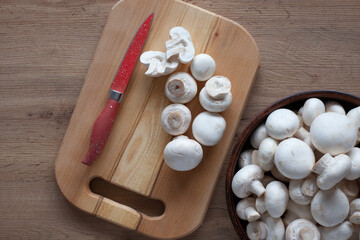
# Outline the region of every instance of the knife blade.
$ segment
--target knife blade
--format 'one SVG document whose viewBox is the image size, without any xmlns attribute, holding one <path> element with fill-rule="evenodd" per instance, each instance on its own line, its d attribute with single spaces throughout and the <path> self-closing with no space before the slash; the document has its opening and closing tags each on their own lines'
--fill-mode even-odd
<svg viewBox="0 0 360 240">
<path fill-rule="evenodd" d="M 90 144 L 87 154 L 81 162 L 89 166 L 94 163 L 102 151 L 107 141 L 116 118 L 118 108 L 135 66 L 149 31 L 154 13 L 151 13 L 146 19 L 140 27 L 133 39 L 124 56 L 113 81 L 110 87 L 110 96 L 107 104 L 103 110 L 96 119 L 91 132 Z"/>
</svg>

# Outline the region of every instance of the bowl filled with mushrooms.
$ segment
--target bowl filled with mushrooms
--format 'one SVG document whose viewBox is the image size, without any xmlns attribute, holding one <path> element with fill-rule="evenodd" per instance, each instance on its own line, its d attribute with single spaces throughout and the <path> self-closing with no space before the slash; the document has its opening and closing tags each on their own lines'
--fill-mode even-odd
<svg viewBox="0 0 360 240">
<path fill-rule="evenodd" d="M 360 180 L 360 98 L 343 92 L 322 90 L 303 92 L 287 97 L 273 104 L 265 109 L 248 125 L 237 139 L 231 155 L 227 171 L 226 186 L 226 196 L 229 213 L 235 229 L 241 239 L 274 239 L 278 240 L 287 239 L 327 239 L 359 239 L 360 225 L 360 196 L 359 192 Z"/>
</svg>

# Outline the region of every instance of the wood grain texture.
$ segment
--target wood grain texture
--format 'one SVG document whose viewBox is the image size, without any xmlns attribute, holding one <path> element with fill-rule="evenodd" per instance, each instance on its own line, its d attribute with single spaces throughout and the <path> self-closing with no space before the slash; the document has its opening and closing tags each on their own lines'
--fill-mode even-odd
<svg viewBox="0 0 360 240">
<path fill-rule="evenodd" d="M 117 2 L 113 0 L 98 1 L 92 0 L 71 1 L 67 0 L 30 0 L 26 1 L 14 0 L 1 0 L 0 5 L 0 131 L 0 235 L 0 239 L 19 239 L 23 238 L 40 239 L 150 239 L 137 233 L 117 226 L 77 210 L 62 195 L 56 184 L 54 176 L 54 163 L 75 105 L 111 8 Z M 241 131 L 255 115 L 275 100 L 300 91 L 315 89 L 335 89 L 351 93 L 359 96 L 360 88 L 359 78 L 360 70 L 360 2 L 353 0 L 305 1 L 196 0 L 188 2 L 233 20 L 244 26 L 253 36 L 259 47 L 261 59 L 261 66 L 237 132 Z M 200 228 L 183 239 L 236 239 L 237 235 L 233 228 L 226 208 L 225 197 L 225 174 L 226 166 L 223 166 L 209 209 Z"/>
</svg>

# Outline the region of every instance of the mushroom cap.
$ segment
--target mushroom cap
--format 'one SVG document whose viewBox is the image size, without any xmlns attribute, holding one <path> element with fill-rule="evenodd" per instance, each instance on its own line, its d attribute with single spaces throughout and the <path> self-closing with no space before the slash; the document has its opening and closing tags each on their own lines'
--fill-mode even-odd
<svg viewBox="0 0 360 240">
<path fill-rule="evenodd" d="M 353 225 L 348 221 L 344 221 L 344 222 L 340 224 L 333 227 L 325 227 L 321 226 L 320 225 L 319 230 L 321 234 L 321 238 L 327 240 L 332 240 L 349 239 L 351 236 L 353 232 Z"/>
<path fill-rule="evenodd" d="M 308 126 L 310 126 L 313 120 L 319 115 L 325 112 L 325 106 L 323 102 L 320 99 L 316 98 L 311 98 L 305 101 L 303 108 L 302 113 L 303 122 Z"/>
<path fill-rule="evenodd" d="M 277 218 L 281 217 L 286 210 L 288 201 L 289 200 L 289 196 L 287 188 L 282 182 L 278 181 L 273 181 L 268 184 L 266 188 L 265 195 L 265 203 L 267 211 L 269 215 L 275 218 Z"/>
<path fill-rule="evenodd" d="M 255 150 L 251 149 L 248 149 L 240 153 L 239 162 L 238 160 L 238 165 L 239 169 L 247 165 L 253 164 L 252 159 L 252 152 Z"/>
<path fill-rule="evenodd" d="M 299 119 L 296 114 L 292 111 L 287 109 L 281 108 L 274 111 L 268 116 L 265 124 L 268 135 L 275 139 L 280 140 L 293 136 L 295 134 L 299 127 Z"/>
<path fill-rule="evenodd" d="M 203 156 L 203 151 L 201 145 L 197 142 L 185 136 L 179 136 L 170 141 L 166 146 L 164 150 L 164 159 L 166 164 L 171 168 L 178 171 L 187 171 L 195 168 L 200 163 Z"/>
<path fill-rule="evenodd" d="M 195 55 L 195 51 L 194 46 L 192 42 L 190 34 L 185 28 L 178 26 L 176 27 L 175 27 L 170 30 L 170 34 L 171 40 L 166 41 L 166 55 L 168 59 L 175 55 L 178 55 L 179 61 L 184 64 L 188 63 L 193 59 Z"/>
<path fill-rule="evenodd" d="M 199 81 L 205 81 L 209 79 L 214 73 L 215 72 L 216 64 L 214 60 L 210 55 L 206 54 L 199 54 L 194 57 L 190 67 L 191 71 L 191 72 L 194 78 Z"/>
<path fill-rule="evenodd" d="M 353 147 L 350 152 L 347 153 L 351 160 L 351 166 L 350 171 L 345 178 L 349 180 L 354 180 L 360 177 L 360 148 L 356 147 Z"/>
<path fill-rule="evenodd" d="M 177 72 L 171 75 L 170 75 L 165 85 L 165 93 L 166 95 L 169 99 L 170 100 L 175 103 L 186 103 L 191 101 L 195 96 L 197 92 L 197 86 L 196 82 L 192 77 L 190 74 L 183 72 Z"/>
<path fill-rule="evenodd" d="M 224 133 L 226 127 L 226 123 L 223 117 L 219 114 L 218 113 L 202 112 L 194 119 L 192 126 L 192 131 L 195 138 L 197 140 L 203 145 L 208 146 L 213 146 L 217 144 L 221 139 Z"/>
<path fill-rule="evenodd" d="M 258 162 L 260 167 L 265 171 L 269 171 L 273 168 L 274 164 L 274 156 L 277 146 L 277 141 L 272 138 L 268 137 L 267 137 L 260 143 L 258 151 Z"/>
<path fill-rule="evenodd" d="M 264 175 L 263 172 L 259 166 L 255 165 L 248 165 L 239 170 L 234 176 L 232 182 L 232 190 L 235 195 L 240 198 L 244 198 L 248 196 L 253 192 L 249 191 L 251 190 L 250 185 L 255 181 L 262 179 Z M 263 189 L 264 193 L 265 189 Z"/>
<path fill-rule="evenodd" d="M 206 110 L 210 112 L 222 112 L 224 111 L 231 105 L 232 101 L 232 95 L 230 91 L 223 99 L 214 99 L 209 96 L 206 91 L 206 87 L 204 87 L 200 92 L 199 96 L 199 100 L 202 107 Z"/>
<path fill-rule="evenodd" d="M 286 240 L 320 240 L 320 234 L 319 230 L 315 224 L 310 221 L 306 219 L 301 219 L 301 218 L 293 221 L 287 226 L 286 231 Z"/>
<path fill-rule="evenodd" d="M 345 115 L 345 111 L 341 104 L 335 101 L 331 100 L 325 102 L 325 112 L 335 112 L 340 114 Z"/>
<path fill-rule="evenodd" d="M 260 220 L 261 221 L 267 224 L 268 230 L 267 238 L 265 239 L 272 240 L 283 240 L 285 236 L 285 228 L 283 222 L 281 218 L 275 218 L 271 217 L 268 213 L 264 213 L 266 214 L 263 214 Z"/>
<path fill-rule="evenodd" d="M 353 200 L 352 200 L 350 204 L 350 217 L 349 219 L 351 223 L 356 224 L 360 224 L 360 198 L 358 198 Z"/>
<path fill-rule="evenodd" d="M 247 235 L 250 240 L 258 240 L 269 239 L 268 237 L 269 227 L 265 223 L 258 221 L 254 222 L 250 222 L 247 226 L 246 229 Z"/>
<path fill-rule="evenodd" d="M 323 153 L 328 153 L 334 156 L 343 153 L 350 151 L 354 146 L 356 142 L 357 138 L 357 131 L 356 126 L 352 123 L 351 119 L 345 116 L 338 113 L 330 112 L 320 114 L 320 115 L 314 119 L 311 125 L 310 130 L 311 136 L 311 140 L 313 144 L 316 149 Z"/>
<path fill-rule="evenodd" d="M 268 135 L 266 130 L 265 123 L 264 123 L 260 125 L 253 131 L 253 132 L 250 137 L 250 140 L 251 146 L 255 148 L 256 149 L 258 149 L 260 144 Z"/>
<path fill-rule="evenodd" d="M 281 174 L 290 179 L 301 179 L 307 177 L 311 172 L 311 170 L 315 162 L 315 157 L 313 152 L 309 146 L 299 139 L 293 138 L 282 140 L 277 147 L 274 157 L 274 161 L 276 166 Z"/>
<path fill-rule="evenodd" d="M 289 195 L 292 200 L 296 203 L 302 205 L 306 205 L 311 203 L 312 198 L 319 189 L 316 184 L 316 176 L 312 174 L 307 177 L 308 178 L 295 180 L 295 179 L 290 180 L 289 187 Z"/>
<path fill-rule="evenodd" d="M 289 199 L 287 207 L 287 210 L 284 216 L 283 215 L 283 220 L 285 225 L 289 225 L 292 221 L 299 218 L 306 219 L 314 223 L 316 223 L 311 213 L 310 206 L 311 205 L 301 205 L 296 203 L 290 199 Z"/>
<path fill-rule="evenodd" d="M 252 222 L 257 220 L 262 216 L 256 211 L 255 204 L 255 198 L 249 197 L 247 198 L 241 199 L 237 204 L 236 209 L 237 215 L 238 215 L 240 219 L 250 221 L 248 222 Z"/>
<path fill-rule="evenodd" d="M 186 132 L 188 129 L 190 125 L 191 119 L 191 113 L 190 111 L 185 105 L 181 104 L 171 104 L 164 109 L 161 115 L 161 122 L 163 127 L 166 132 L 172 135 L 180 135 Z"/>
<path fill-rule="evenodd" d="M 316 222 L 326 227 L 332 227 L 344 221 L 349 213 L 349 202 L 345 194 L 338 188 L 334 188 L 326 191 L 322 190 L 318 191 L 312 200 L 311 205 L 311 212 Z"/>
</svg>

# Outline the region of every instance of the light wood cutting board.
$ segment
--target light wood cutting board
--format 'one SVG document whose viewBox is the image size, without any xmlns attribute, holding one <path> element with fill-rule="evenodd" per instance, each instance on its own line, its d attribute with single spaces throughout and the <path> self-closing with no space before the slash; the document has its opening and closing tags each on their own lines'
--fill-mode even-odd
<svg viewBox="0 0 360 240">
<path fill-rule="evenodd" d="M 187 3 L 171 0 L 125 0 L 117 3 L 111 10 L 67 130 L 55 164 L 56 179 L 62 192 L 69 201 L 79 208 L 100 218 L 156 238 L 177 238 L 191 233 L 202 223 L 211 199 L 217 179 L 235 133 L 259 64 L 259 54 L 255 42 L 247 31 L 236 23 Z M 204 156 L 202 162 L 196 169 L 186 172 L 176 172 L 167 167 L 163 160 L 163 149 L 172 137 L 162 130 L 160 120 L 161 112 L 170 102 L 163 93 L 166 77 L 150 78 L 144 75 L 146 69 L 140 62 L 136 65 L 118 112 L 118 116 L 108 141 L 101 155 L 90 168 L 80 163 L 85 155 L 89 144 L 90 134 L 94 121 L 105 105 L 109 96 L 108 90 L 120 63 L 133 37 L 141 24 L 151 12 L 155 12 L 150 32 L 142 51 L 154 50 L 165 51 L 165 41 L 169 39 L 169 32 L 172 27 L 182 26 L 189 30 L 197 53 L 209 53 L 217 63 L 215 75 L 224 75 L 232 81 L 233 104 L 222 114 L 228 126 L 220 143 L 213 147 L 204 147 Z M 99 177 L 111 183 L 150 198 L 161 200 L 165 206 L 165 212 L 160 216 L 149 216 L 134 209 L 94 193 L 90 191 L 89 183 L 94 177 Z M 199 103 L 198 96 L 187 105 L 194 117 L 204 110 Z M 189 65 L 181 65 L 177 71 L 189 71 Z M 198 82 L 199 91 L 205 83 Z M 185 135 L 193 137 L 190 129 Z"/>
</svg>

